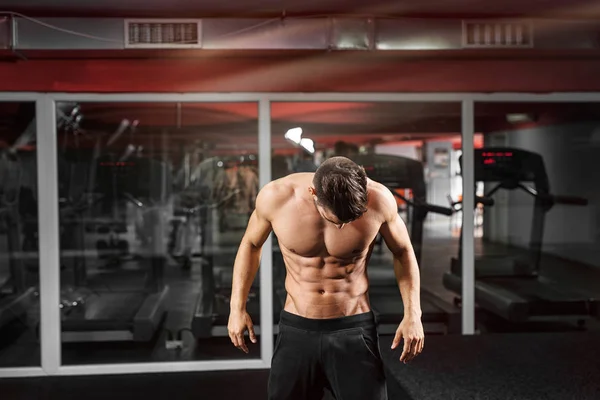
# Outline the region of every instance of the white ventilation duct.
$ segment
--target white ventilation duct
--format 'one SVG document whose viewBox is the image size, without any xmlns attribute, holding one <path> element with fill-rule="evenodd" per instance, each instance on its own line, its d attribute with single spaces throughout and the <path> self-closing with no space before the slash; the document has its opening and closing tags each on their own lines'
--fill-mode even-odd
<svg viewBox="0 0 600 400">
<path fill-rule="evenodd" d="M 365 51 L 402 50 L 457 50 L 469 48 L 490 49 L 506 48 L 541 49 L 600 49 L 600 24 L 595 21 L 573 21 L 541 20 L 510 22 L 462 20 L 458 19 L 399 19 L 344 17 L 256 19 L 134 19 L 112 18 L 44 18 L 39 20 L 17 17 L 8 19 L 0 17 L 0 47 L 9 43 L 11 48 L 19 50 L 93 50 L 143 48 L 166 49 L 239 50 L 361 50 Z"/>
</svg>

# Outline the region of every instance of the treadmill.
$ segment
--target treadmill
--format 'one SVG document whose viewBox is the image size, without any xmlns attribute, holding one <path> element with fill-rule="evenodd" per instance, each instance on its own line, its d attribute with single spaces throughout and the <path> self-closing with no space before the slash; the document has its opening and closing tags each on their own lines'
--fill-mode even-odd
<svg viewBox="0 0 600 400">
<path fill-rule="evenodd" d="M 587 199 L 568 196 L 558 196 L 551 194 L 549 181 L 541 155 L 520 149 L 503 147 L 477 149 L 474 154 L 475 182 L 496 182 L 497 184 L 485 197 L 489 198 L 500 189 L 511 190 L 522 190 L 535 198 L 530 244 L 526 258 L 506 257 L 480 257 L 475 260 L 475 300 L 479 307 L 510 322 L 549 321 L 573 320 L 580 321 L 587 319 L 596 314 L 597 303 L 595 299 L 539 275 L 545 215 L 555 204 L 576 205 L 587 205 Z M 444 274 L 444 287 L 460 295 L 462 291 L 461 247 L 459 251 L 459 258 L 453 259 L 451 271 Z M 524 182 L 531 182 L 534 187 L 526 186 Z"/>
<path fill-rule="evenodd" d="M 229 230 L 221 231 L 221 219 L 224 214 L 221 209 L 237 192 L 233 191 L 226 196 L 215 201 L 204 197 L 204 203 L 196 207 L 194 211 L 199 213 L 201 224 L 201 254 L 202 258 L 201 269 L 201 289 L 198 295 L 192 321 L 191 331 L 197 339 L 228 336 L 227 326 L 230 310 L 231 286 L 234 260 L 238 250 L 241 235 L 228 235 Z M 282 256 L 278 248 L 276 237 L 273 235 L 273 320 L 276 328 L 285 303 L 286 294 L 281 273 L 284 269 Z M 247 157 L 215 158 L 205 161 L 206 165 L 205 176 L 217 176 L 217 171 L 243 163 L 257 166 L 257 157 L 252 155 Z M 250 289 L 247 305 L 247 310 L 254 324 L 256 334 L 260 334 L 260 279 L 258 273 Z M 197 190 L 204 192 L 211 192 L 211 182 L 203 182 Z"/>
<path fill-rule="evenodd" d="M 24 224 L 26 220 L 26 214 L 32 211 L 21 195 L 34 187 L 24 187 L 32 184 L 32 177 L 36 176 L 35 152 L 26 151 L 22 153 L 21 148 L 35 141 L 35 103 L 24 103 L 18 108 L 17 125 L 22 126 L 23 130 L 9 148 L 0 151 L 0 226 L 6 231 L 1 233 L 6 235 L 6 252 L 0 261 L 0 283 L 0 329 L 17 320 L 23 321 L 27 316 L 28 312 L 37 305 L 37 290 L 28 280 L 26 263 L 23 256 L 29 251 L 37 252 L 37 248 L 28 250 L 25 245 Z M 39 270 L 39 265 L 36 261 L 35 271 Z"/>
<path fill-rule="evenodd" d="M 483 198 L 476 197 L 476 201 L 490 207 L 494 204 L 493 195 L 501 189 L 510 190 L 521 190 L 534 197 L 535 201 L 530 238 L 530 243 L 525 256 L 509 256 L 505 254 L 491 254 L 487 252 L 475 257 L 475 276 L 526 276 L 537 275 L 539 269 L 545 216 L 555 204 L 572 205 L 587 205 L 587 200 L 575 197 L 550 195 L 550 189 L 549 182 L 542 157 L 538 154 L 520 149 L 510 148 L 488 148 L 475 150 L 475 181 L 497 183 Z M 459 256 L 452 259 L 451 269 L 453 273 L 460 275 L 462 266 L 462 246 L 459 250 Z M 533 183 L 534 188 L 524 185 L 524 181 Z M 462 163 L 462 156 L 458 161 Z"/>
<path fill-rule="evenodd" d="M 125 162 L 118 164 L 100 159 L 90 161 L 99 165 L 97 183 L 93 185 L 93 195 L 97 197 L 86 207 L 76 203 L 63 202 L 61 210 L 61 225 L 70 227 L 70 234 L 65 236 L 69 243 L 61 243 L 62 253 L 68 245 L 73 253 L 73 287 L 64 286 L 61 292 L 61 325 L 63 342 L 99 342 L 122 341 L 149 342 L 154 339 L 166 317 L 169 288 L 164 282 L 164 271 L 167 256 L 160 251 L 163 231 L 159 229 L 141 233 L 149 251 L 137 261 L 145 267 L 143 272 L 122 270 L 89 278 L 86 267 L 84 233 L 85 218 L 93 204 L 100 202 L 102 206 L 111 209 L 128 202 L 148 213 L 158 213 L 168 198 L 170 173 L 168 165 L 162 161 L 141 157 Z M 137 287 L 142 282 L 141 287 L 132 288 L 123 282 L 135 282 Z M 75 163 L 76 168 L 84 168 L 80 163 Z"/>
<path fill-rule="evenodd" d="M 454 211 L 450 208 L 437 206 L 426 203 L 426 188 L 422 162 L 401 156 L 370 154 L 354 156 L 352 160 L 363 167 L 369 178 L 386 186 L 398 198 L 407 204 L 410 215 L 410 235 L 415 254 L 419 267 L 421 267 L 421 259 L 424 222 L 429 212 L 450 216 Z M 369 277 L 369 294 L 371 304 L 382 333 L 394 333 L 403 317 L 403 305 L 401 295 L 394 272 L 393 265 L 386 265 L 386 268 L 375 268 L 372 256 L 369 261 L 368 273 Z M 440 326 L 443 333 L 459 333 L 461 328 L 460 311 L 452 304 L 445 301 L 426 289 L 421 288 L 421 297 L 422 319 L 423 323 L 430 326 Z M 398 189 L 409 189 L 412 194 L 412 199 L 407 198 L 396 191 Z"/>
<path fill-rule="evenodd" d="M 18 155 L 10 156 L 0 153 L 0 167 L 2 171 L 0 185 L 0 218 L 4 226 L 7 242 L 5 257 L 1 261 L 4 265 L 0 265 L 0 329 L 19 319 L 23 319 L 36 301 L 37 297 L 35 288 L 27 285 L 26 272 L 21 253 L 21 217 L 19 213 L 21 184 L 20 178 L 22 167 L 18 161 Z M 15 157 L 14 161 L 8 157 Z"/>
</svg>

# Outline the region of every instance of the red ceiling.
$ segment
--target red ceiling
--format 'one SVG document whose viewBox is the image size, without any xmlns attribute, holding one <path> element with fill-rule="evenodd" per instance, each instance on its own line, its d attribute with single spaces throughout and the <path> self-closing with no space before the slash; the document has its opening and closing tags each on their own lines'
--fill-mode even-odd
<svg viewBox="0 0 600 400">
<path fill-rule="evenodd" d="M 271 110 L 271 116 L 275 122 L 288 121 L 293 124 L 342 124 L 364 125 L 372 127 L 393 125 L 399 122 L 406 123 L 434 116 L 454 118 L 460 115 L 460 105 L 456 103 L 397 103 L 383 102 L 379 103 L 357 102 L 273 102 Z M 249 103 L 167 103 L 82 103 L 81 107 L 87 121 L 93 121 L 100 124 L 117 124 L 123 119 L 138 119 L 148 126 L 160 127 L 177 125 L 178 115 L 181 115 L 181 126 L 209 126 L 242 122 L 258 121 L 258 103 Z"/>
<path fill-rule="evenodd" d="M 361 126 L 361 130 L 379 132 L 383 127 L 413 123 L 426 119 L 452 120 L 461 116 L 461 108 L 459 102 L 272 102 L 271 116 L 274 123 L 333 125 L 346 125 Z M 180 126 L 217 126 L 221 124 L 248 123 L 257 124 L 258 108 L 256 103 L 248 102 L 238 103 L 81 103 L 81 109 L 87 122 L 93 125 L 118 124 L 122 119 L 139 120 L 143 125 L 155 127 L 172 126 L 178 125 L 178 115 L 181 115 Z M 557 103 L 477 103 L 475 111 L 479 118 L 502 117 L 510 113 L 524 113 L 579 118 L 583 115 L 598 117 L 600 108 L 595 104 Z M 15 109 L 10 107 L 11 113 Z"/>
<path fill-rule="evenodd" d="M 313 139 L 320 145 L 331 145 L 340 139 L 361 144 L 370 143 L 418 141 L 438 138 L 450 138 L 459 143 L 461 126 L 461 111 L 459 103 L 354 103 L 348 102 L 304 103 L 273 103 L 271 111 L 273 143 L 275 147 L 286 146 L 283 134 L 290 128 L 298 126 L 303 128 L 305 135 Z M 257 105 L 253 103 L 156 103 L 81 103 L 81 112 L 84 117 L 80 127 L 91 134 L 110 134 L 115 131 L 123 119 L 138 120 L 139 124 L 135 138 L 137 142 L 154 142 L 160 146 L 201 141 L 232 149 L 241 148 L 257 151 L 258 143 Z M 600 120 L 600 104 L 510 103 L 478 103 L 475 108 L 476 130 L 486 132 L 516 128 L 505 121 L 508 113 L 526 113 L 535 118 L 538 124 L 549 124 L 571 120 L 593 119 Z M 4 103 L 0 110 L 0 137 L 7 143 L 13 142 L 33 115 L 33 108 L 20 108 L 14 103 Z M 133 138 L 128 132 L 120 138 L 124 144 Z"/>
<path fill-rule="evenodd" d="M 397 126 L 406 126 L 424 121 L 440 121 L 445 123 L 441 127 L 448 127 L 462 116 L 460 104 L 455 102 L 272 102 L 271 115 L 274 126 L 301 126 L 312 125 L 321 133 L 346 129 L 352 133 L 383 133 L 388 127 L 390 133 L 398 132 Z M 81 113 L 84 117 L 81 125 L 92 128 L 116 126 L 124 119 L 140 121 L 140 127 L 162 128 L 167 127 L 209 127 L 217 129 L 221 126 L 246 125 L 258 125 L 258 104 L 251 102 L 221 103 L 93 103 L 80 103 Z M 508 113 L 526 113 L 544 118 L 563 119 L 600 118 L 600 107 L 596 103 L 477 103 L 475 109 L 476 117 L 481 120 L 504 119 Z M 5 121 L 17 120 L 19 112 L 26 118 L 33 115 L 33 104 L 24 112 L 19 107 L 19 103 L 0 103 L 0 120 Z M 450 130 L 446 129 L 434 130 L 438 132 L 452 131 L 457 127 L 453 126 Z"/>
<path fill-rule="evenodd" d="M 197 59 L 93 59 L 31 60 L 0 64 L 0 91 L 44 91 L 105 93 L 110 92 L 177 92 L 411 92 L 523 92 L 600 91 L 600 61 L 596 59 L 540 59 L 463 59 L 449 58 L 423 59 L 415 55 L 411 58 L 369 52 L 358 54 L 352 52 L 326 53 L 317 52 L 304 55 L 281 55 L 277 57 L 229 56 L 208 57 Z"/>
</svg>

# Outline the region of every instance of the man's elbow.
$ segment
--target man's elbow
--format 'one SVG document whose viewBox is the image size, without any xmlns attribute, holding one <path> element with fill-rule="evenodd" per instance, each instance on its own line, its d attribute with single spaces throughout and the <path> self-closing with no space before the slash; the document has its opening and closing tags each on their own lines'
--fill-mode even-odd
<svg viewBox="0 0 600 400">
<path fill-rule="evenodd" d="M 248 237 L 244 237 L 241 242 L 240 246 L 242 247 L 246 247 L 249 251 L 254 252 L 260 252 L 263 244 L 258 241 L 253 239 L 253 238 Z"/>
<path fill-rule="evenodd" d="M 406 256 L 408 251 L 408 247 L 400 244 L 394 244 L 396 245 L 389 246 L 389 248 L 394 258 L 400 261 L 402 261 L 405 256 Z"/>
</svg>

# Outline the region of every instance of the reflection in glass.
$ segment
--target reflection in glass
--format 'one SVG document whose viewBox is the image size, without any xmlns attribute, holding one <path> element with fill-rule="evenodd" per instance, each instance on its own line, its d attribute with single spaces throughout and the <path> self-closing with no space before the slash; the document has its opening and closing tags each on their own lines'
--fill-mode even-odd
<svg viewBox="0 0 600 400">
<path fill-rule="evenodd" d="M 226 331 L 233 261 L 250 215 L 258 189 L 257 104 L 119 103 L 59 103 L 58 143 L 61 246 L 61 318 L 64 364 L 118 363 L 260 357 L 259 345 L 255 345 L 248 357 L 231 345 Z M 257 286 L 249 302 L 255 324 L 260 324 Z"/>
<path fill-rule="evenodd" d="M 600 277 L 596 210 L 598 201 L 597 134 L 600 117 L 598 104 L 518 103 L 481 103 L 475 107 L 476 129 L 484 134 L 483 147 L 475 150 L 474 173 L 478 185 L 477 196 L 478 208 L 482 209 L 482 237 L 476 240 L 475 282 L 475 300 L 480 309 L 477 322 L 481 331 L 541 331 L 596 329 L 597 305 Z M 460 294 L 461 273 L 459 253 L 444 281 L 447 288 Z"/>
<path fill-rule="evenodd" d="M 0 368 L 11 367 L 40 366 L 39 324 L 39 280 L 38 245 L 37 192 L 36 132 L 35 103 L 0 103 L 1 120 L 0 125 Z"/>
<path fill-rule="evenodd" d="M 461 104 L 449 103 L 329 103 L 273 103 L 271 111 L 272 121 L 272 178 L 277 179 L 296 172 L 314 172 L 323 160 L 333 156 L 345 156 L 364 166 L 369 177 L 387 186 L 396 198 L 399 213 L 406 223 L 421 268 L 423 321 L 426 333 L 460 333 L 460 310 L 453 303 L 454 295 L 443 287 L 442 278 L 458 248 L 460 221 L 452 207 L 462 193 L 462 182 L 456 173 L 461 142 Z M 369 294 L 372 307 L 377 317 L 380 335 L 394 333 L 403 317 L 403 305 L 393 268 L 393 256 L 378 236 L 367 268 L 370 284 Z M 274 283 L 276 294 L 274 298 L 276 321 L 286 301 L 285 283 L 286 273 L 283 258 L 274 237 Z M 302 140 L 311 140 L 312 147 L 302 146 Z"/>
</svg>

